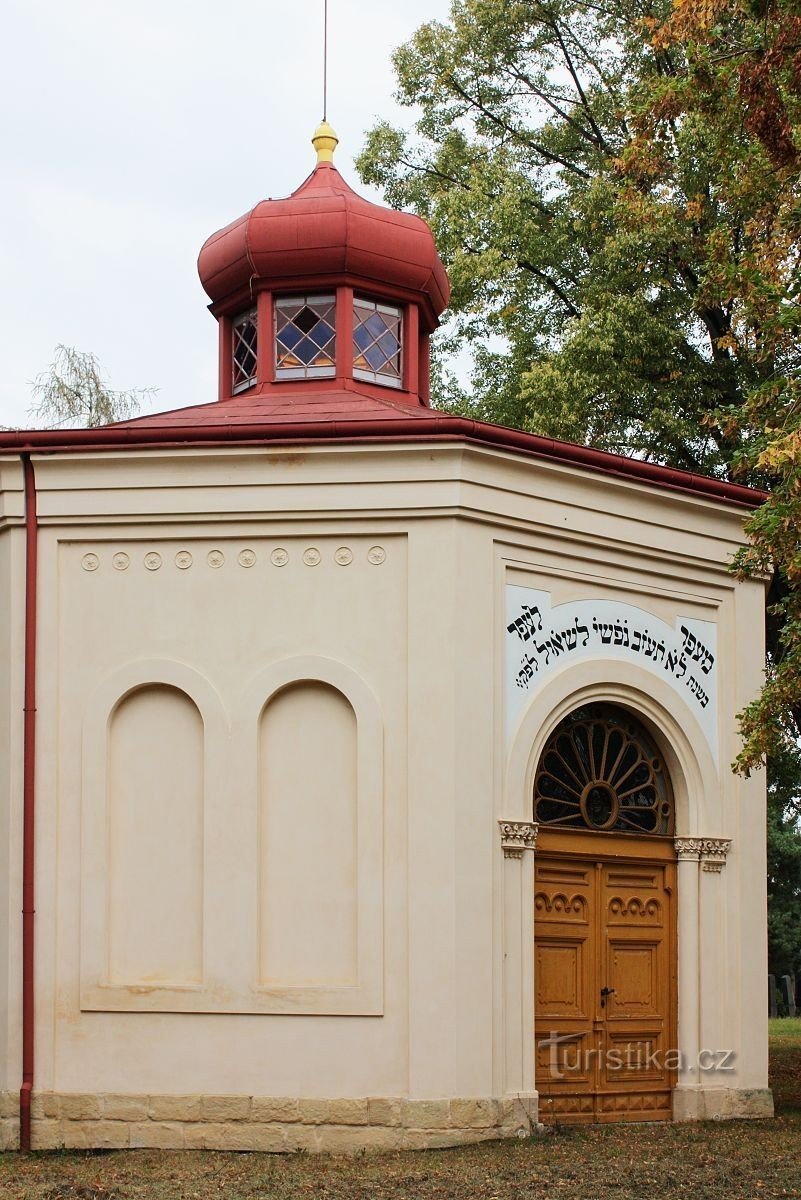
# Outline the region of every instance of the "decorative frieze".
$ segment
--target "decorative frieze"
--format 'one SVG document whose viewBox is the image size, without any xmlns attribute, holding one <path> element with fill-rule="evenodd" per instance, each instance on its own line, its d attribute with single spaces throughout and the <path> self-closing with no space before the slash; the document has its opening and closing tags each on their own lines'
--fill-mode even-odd
<svg viewBox="0 0 801 1200">
<path fill-rule="evenodd" d="M 674 844 L 679 861 L 691 860 L 700 861 L 703 871 L 715 873 L 720 873 L 724 865 L 731 843 L 731 839 L 705 837 L 701 838 L 674 838 Z"/>
<path fill-rule="evenodd" d="M 136 568 L 140 563 L 151 573 L 160 570 L 165 560 L 159 551 L 149 550 L 140 557 L 135 552 L 133 556 L 124 550 L 116 550 L 111 555 L 111 565 L 117 571 L 125 571 L 132 567 Z M 301 551 L 295 550 L 295 562 L 301 562 L 307 567 L 316 567 L 328 560 L 329 547 L 307 546 Z M 348 567 L 357 560 L 358 546 L 356 551 L 348 545 L 341 545 L 334 550 L 332 556 L 334 562 L 341 567 Z M 101 554 L 90 550 L 81 557 L 82 570 L 92 573 L 102 569 L 106 564 Z M 249 569 L 259 564 L 260 556 L 252 547 L 245 547 L 236 554 L 236 561 L 241 568 Z M 226 567 L 226 554 L 220 547 L 214 547 L 205 554 L 205 563 L 210 569 L 219 570 Z M 183 572 L 192 568 L 196 561 L 192 551 L 182 547 L 173 557 L 174 565 Z M 286 567 L 292 560 L 289 550 L 281 545 L 270 551 L 269 560 L 273 567 Z M 387 559 L 387 552 L 384 546 L 374 545 L 367 549 L 364 559 L 372 566 L 381 566 Z"/>
<path fill-rule="evenodd" d="M 538 824 L 534 822 L 528 822 L 500 820 L 499 825 L 502 847 L 505 858 L 521 858 L 524 850 L 534 850 L 536 845 Z"/>
</svg>

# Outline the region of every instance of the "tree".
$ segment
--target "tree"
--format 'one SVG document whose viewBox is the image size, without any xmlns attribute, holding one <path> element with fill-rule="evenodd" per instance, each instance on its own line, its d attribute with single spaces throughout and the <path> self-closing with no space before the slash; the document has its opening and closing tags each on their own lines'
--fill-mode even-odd
<svg viewBox="0 0 801 1200">
<path fill-rule="evenodd" d="M 651 30 L 655 51 L 679 52 L 682 67 L 678 75 L 643 90 L 643 98 L 635 113 L 635 138 L 625 153 L 625 173 L 631 185 L 649 197 L 644 208 L 661 208 L 675 192 L 681 138 L 685 130 L 705 129 L 710 184 L 696 206 L 701 216 L 711 203 L 725 214 L 725 224 L 713 228 L 700 281 L 699 303 L 722 312 L 726 319 L 716 346 L 732 363 L 733 390 L 713 416 L 736 445 L 731 468 L 771 487 L 771 497 L 748 525 L 751 543 L 734 564 L 741 575 L 774 573 L 768 611 L 768 658 L 766 683 L 759 698 L 740 715 L 744 744 L 737 763 L 745 773 L 778 749 L 792 758 L 801 728 L 801 569 L 797 531 L 801 518 L 800 347 L 799 259 L 801 252 L 801 23 L 794 0 L 678 0 L 668 20 Z"/>
<path fill-rule="evenodd" d="M 769 968 L 776 976 L 801 972 L 801 828 L 799 824 L 801 820 L 801 764 L 797 750 L 793 752 L 781 752 L 771 757 L 768 774 L 767 852 L 768 864 L 768 946 Z"/>
<path fill-rule="evenodd" d="M 801 609 L 794 608 L 801 563 L 795 540 L 801 493 L 797 472 L 799 442 L 776 439 L 773 427 L 797 432 L 799 200 L 799 36 L 791 0 L 483 0 L 453 0 L 450 24 L 426 24 L 394 55 L 401 103 L 421 109 L 412 136 L 379 123 L 370 133 L 358 165 L 364 179 L 383 186 L 391 203 L 412 206 L 431 221 L 454 282 L 450 343 L 468 342 L 475 349 L 474 394 L 468 397 L 445 377 L 446 405 L 524 428 L 717 476 L 776 486 L 778 497 L 751 522 L 753 544 L 737 564 L 744 573 L 777 568 L 768 627 L 770 676 L 761 700 L 744 713 L 741 769 L 749 770 L 780 744 L 789 751 L 801 731 L 801 662 L 793 675 L 787 667 L 801 651 Z"/>
<path fill-rule="evenodd" d="M 55 357 L 48 370 L 38 375 L 32 386 L 33 404 L 29 411 L 35 419 L 48 427 L 92 427 L 130 418 L 138 413 L 143 400 L 154 393 L 154 389 L 133 389 L 126 391 L 115 391 L 102 379 L 97 358 L 92 354 L 58 344 Z"/>
</svg>

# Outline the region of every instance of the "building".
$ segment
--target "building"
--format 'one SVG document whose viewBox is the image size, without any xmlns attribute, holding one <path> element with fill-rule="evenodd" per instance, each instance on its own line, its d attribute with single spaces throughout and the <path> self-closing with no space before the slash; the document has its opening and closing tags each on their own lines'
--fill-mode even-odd
<svg viewBox="0 0 801 1200">
<path fill-rule="evenodd" d="M 348 1149 L 436 1145 L 525 1132 L 538 1120 L 689 1119 L 770 1114 L 767 1086 L 764 781 L 733 776 L 737 712 L 759 689 L 763 659 L 763 585 L 736 581 L 726 569 L 759 496 L 747 489 L 434 411 L 428 405 L 428 340 L 448 299 L 448 281 L 426 224 L 358 198 L 333 167 L 334 133 L 321 126 L 316 170 L 288 200 L 266 201 L 205 243 L 198 266 L 220 329 L 219 401 L 102 428 L 0 434 L 2 650 L 0 836 L 0 1051 L 4 1146 L 26 1145 Z"/>
</svg>

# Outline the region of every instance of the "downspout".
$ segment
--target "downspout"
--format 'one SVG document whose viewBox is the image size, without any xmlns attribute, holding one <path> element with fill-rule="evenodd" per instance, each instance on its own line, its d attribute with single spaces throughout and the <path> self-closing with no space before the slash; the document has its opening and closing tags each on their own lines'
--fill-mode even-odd
<svg viewBox="0 0 801 1200">
<path fill-rule="evenodd" d="M 24 485 L 26 546 L 25 579 L 24 717 L 23 750 L 23 822 L 22 933 L 22 1082 L 20 1092 L 20 1150 L 31 1150 L 31 1099 L 34 1076 L 34 940 L 35 800 L 36 700 L 37 599 L 38 534 L 36 491 L 34 469 L 29 453 L 22 453 Z"/>
</svg>

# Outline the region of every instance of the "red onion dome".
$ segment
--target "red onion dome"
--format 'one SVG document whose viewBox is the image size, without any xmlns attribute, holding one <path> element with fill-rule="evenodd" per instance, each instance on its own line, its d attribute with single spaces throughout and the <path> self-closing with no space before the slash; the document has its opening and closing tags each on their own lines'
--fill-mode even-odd
<svg viewBox="0 0 801 1200">
<path fill-rule="evenodd" d="M 259 286 L 296 287 L 300 282 L 326 286 L 340 280 L 417 300 L 427 315 L 427 323 L 433 330 L 449 299 L 450 285 L 428 224 L 416 215 L 387 208 L 364 199 L 351 189 L 332 163 L 337 137 L 325 122 L 312 139 L 318 153 L 318 163 L 308 179 L 286 199 L 262 201 L 241 218 L 211 236 L 202 247 L 197 264 L 202 285 L 213 303 L 224 308 L 259 290 Z"/>
</svg>

